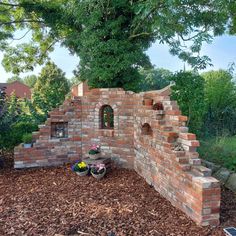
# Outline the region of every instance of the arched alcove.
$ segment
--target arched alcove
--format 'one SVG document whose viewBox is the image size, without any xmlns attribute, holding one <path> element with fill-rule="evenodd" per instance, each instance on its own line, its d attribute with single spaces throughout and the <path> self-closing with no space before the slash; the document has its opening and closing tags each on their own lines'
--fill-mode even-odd
<svg viewBox="0 0 236 236">
<path fill-rule="evenodd" d="M 153 110 L 164 110 L 163 104 L 160 102 L 158 102 L 153 105 Z"/>
<path fill-rule="evenodd" d="M 109 105 L 103 105 L 100 109 L 99 117 L 100 119 L 100 128 L 103 129 L 114 129 L 114 112 L 111 106 Z"/>
<path fill-rule="evenodd" d="M 151 127 L 148 123 L 144 123 L 141 128 L 141 134 L 144 135 L 150 135 L 151 136 L 153 132 Z"/>
</svg>

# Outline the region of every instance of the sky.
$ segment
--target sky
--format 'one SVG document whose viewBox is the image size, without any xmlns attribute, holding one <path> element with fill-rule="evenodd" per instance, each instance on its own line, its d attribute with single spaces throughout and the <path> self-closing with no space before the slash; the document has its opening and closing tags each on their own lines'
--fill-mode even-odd
<svg viewBox="0 0 236 236">
<path fill-rule="evenodd" d="M 214 38 L 212 44 L 207 44 L 203 45 L 201 52 L 202 55 L 206 55 L 210 57 L 212 61 L 213 67 L 208 66 L 205 70 L 227 69 L 230 63 L 236 63 L 236 36 L 222 36 Z M 152 64 L 159 68 L 163 68 L 168 69 L 174 72 L 184 69 L 184 63 L 175 56 L 170 55 L 169 51 L 168 46 L 156 43 L 154 43 L 146 52 L 149 57 Z M 50 56 L 55 63 L 60 68 L 66 73 L 66 78 L 73 78 L 73 71 L 79 63 L 79 58 L 75 56 L 70 55 L 68 50 L 57 45 L 54 51 Z M 13 75 L 6 72 L 0 63 L 0 82 L 6 82 L 7 78 L 11 77 Z M 25 73 L 20 75 L 21 78 L 27 75 L 33 74 L 37 75 L 40 71 L 40 67 L 36 67 L 33 72 Z M 0 51 L 0 60 L 1 62 L 4 54 Z M 186 65 L 187 70 L 191 68 Z"/>
</svg>

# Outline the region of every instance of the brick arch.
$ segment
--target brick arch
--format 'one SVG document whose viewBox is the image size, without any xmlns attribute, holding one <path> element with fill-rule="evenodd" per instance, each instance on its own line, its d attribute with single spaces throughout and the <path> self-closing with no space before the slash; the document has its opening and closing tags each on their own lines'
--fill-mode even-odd
<svg viewBox="0 0 236 236">
<path fill-rule="evenodd" d="M 100 126 L 100 110 L 103 109 L 101 108 L 105 106 L 109 106 L 113 109 L 114 123 L 114 128 L 112 129 L 118 129 L 118 120 L 119 122 L 118 113 L 118 105 L 115 103 L 111 104 L 107 101 L 103 101 L 105 102 L 98 102 L 95 108 L 95 119 L 97 122 L 95 123 L 95 127 L 98 129 L 102 128 Z"/>
<path fill-rule="evenodd" d="M 144 123 L 141 127 L 141 135 L 145 135 L 152 136 L 153 135 L 153 131 L 149 123 Z"/>
</svg>

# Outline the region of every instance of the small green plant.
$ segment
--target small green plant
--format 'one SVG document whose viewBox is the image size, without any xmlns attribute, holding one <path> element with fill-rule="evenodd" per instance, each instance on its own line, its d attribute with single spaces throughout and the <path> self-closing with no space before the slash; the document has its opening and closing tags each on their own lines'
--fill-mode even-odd
<svg viewBox="0 0 236 236">
<path fill-rule="evenodd" d="M 90 155 L 94 155 L 100 153 L 100 146 L 98 145 L 93 144 L 91 147 L 91 150 L 90 148 L 89 153 Z"/>
<path fill-rule="evenodd" d="M 32 134 L 31 133 L 27 133 L 22 136 L 22 141 L 25 143 L 32 143 Z"/>
</svg>

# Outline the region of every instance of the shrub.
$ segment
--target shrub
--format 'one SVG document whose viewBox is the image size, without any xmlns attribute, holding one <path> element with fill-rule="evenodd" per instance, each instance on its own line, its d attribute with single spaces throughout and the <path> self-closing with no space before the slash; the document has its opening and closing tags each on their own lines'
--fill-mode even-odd
<svg viewBox="0 0 236 236">
<path fill-rule="evenodd" d="M 236 171 L 236 136 L 232 137 L 219 137 L 206 140 L 201 140 L 201 145 L 199 149 L 200 156 L 204 159 L 215 163 L 216 164 L 223 166 L 231 170 Z"/>
<path fill-rule="evenodd" d="M 179 72 L 175 74 L 169 79 L 176 84 L 172 87 L 172 99 L 177 100 L 179 106 L 183 114 L 184 115 L 188 116 L 187 126 L 189 126 L 191 132 L 193 132 L 199 135 L 203 122 L 203 116 L 205 112 L 204 91 L 204 79 L 196 73 L 190 71 L 188 72 Z"/>
<path fill-rule="evenodd" d="M 231 135 L 236 135 L 236 89 L 232 74 L 227 71 L 223 70 L 219 70 L 217 71 L 211 71 L 203 73 L 202 75 L 205 80 L 205 94 L 206 114 L 204 118 L 204 125 L 203 129 L 205 133 L 205 135 L 210 136 L 221 136 L 227 133 Z"/>
<path fill-rule="evenodd" d="M 32 134 L 30 133 L 25 133 L 27 134 L 23 134 L 22 139 L 23 142 L 26 143 L 32 143 Z"/>
</svg>

